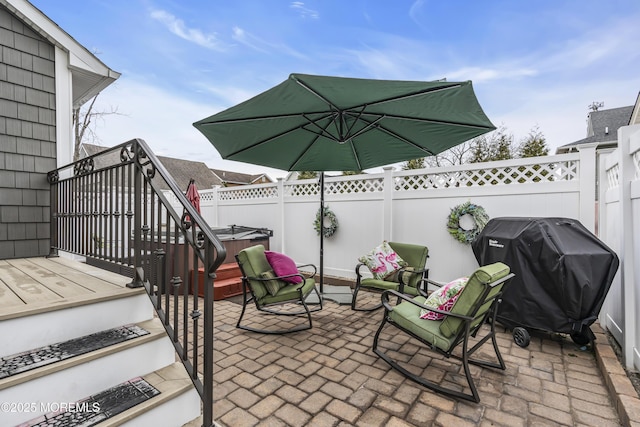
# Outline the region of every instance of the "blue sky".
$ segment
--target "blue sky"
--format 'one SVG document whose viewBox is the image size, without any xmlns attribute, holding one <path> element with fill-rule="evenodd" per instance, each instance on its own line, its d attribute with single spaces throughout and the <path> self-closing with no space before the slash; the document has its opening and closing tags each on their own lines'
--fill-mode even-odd
<svg viewBox="0 0 640 427">
<path fill-rule="evenodd" d="M 585 137 L 588 106 L 595 101 L 605 102 L 605 109 L 633 105 L 640 90 L 640 51 L 636 46 L 640 36 L 640 2 L 636 0 L 543 0 L 535 1 L 327 0 L 288 1 L 284 0 L 30 0 L 39 9 L 122 77 L 100 95 L 98 109 L 118 108 L 120 115 L 108 115 L 96 125 L 101 145 L 112 146 L 136 137 L 144 139 L 158 155 L 203 161 L 211 167 L 252 173 L 267 172 L 275 178 L 285 173 L 224 160 L 191 124 L 249 98 L 286 79 L 291 72 L 385 79 L 430 80 L 445 78 L 449 81 L 472 80 L 480 104 L 496 126 L 504 125 L 518 142 L 536 125 L 543 132 L 553 153 L 556 147 Z"/>
</svg>

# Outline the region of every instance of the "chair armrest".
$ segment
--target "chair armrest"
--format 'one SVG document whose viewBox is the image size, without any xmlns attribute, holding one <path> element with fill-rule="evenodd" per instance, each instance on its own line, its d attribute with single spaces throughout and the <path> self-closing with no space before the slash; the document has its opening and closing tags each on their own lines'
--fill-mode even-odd
<svg viewBox="0 0 640 427">
<path fill-rule="evenodd" d="M 361 275 L 360 270 L 363 266 L 366 267 L 366 264 L 362 263 L 358 263 L 355 268 L 355 272 L 358 277 L 358 278 L 362 277 L 362 273 Z M 367 269 L 368 271 L 368 266 Z"/>
<path fill-rule="evenodd" d="M 404 267 L 399 270 L 398 271 L 398 281 L 402 287 L 408 283 L 404 283 L 403 277 L 403 273 L 407 272 L 408 273 L 412 275 L 414 274 L 422 276 L 427 272 L 430 270 L 427 268 L 416 270 L 407 270 L 407 267 Z M 421 279 L 421 281 L 423 280 L 425 279 Z"/>
<path fill-rule="evenodd" d="M 381 294 L 382 303 L 385 308 L 387 312 L 393 311 L 393 306 L 390 305 L 389 300 L 389 296 L 392 295 L 412 304 L 423 309 L 434 312 L 442 314 L 448 316 L 452 316 L 460 319 L 466 321 L 472 321 L 474 317 L 466 316 L 449 312 L 426 306 L 417 302 L 413 300 L 413 298 L 401 293 L 394 290 L 386 290 Z"/>
<path fill-rule="evenodd" d="M 294 274 L 286 275 L 282 276 L 278 276 L 271 278 L 267 278 L 248 276 L 244 277 L 248 280 L 253 280 L 257 281 L 264 282 L 271 280 L 275 280 L 286 281 L 282 279 L 285 279 L 298 276 L 302 278 L 302 282 L 304 285 L 304 282 L 307 278 L 303 275 L 300 273 L 296 273 Z"/>
<path fill-rule="evenodd" d="M 317 273 L 317 267 L 313 264 L 306 264 L 302 265 L 298 265 L 295 267 L 299 268 L 304 267 L 312 267 L 313 271 L 312 270 L 310 278 L 311 277 L 315 276 Z"/>
<path fill-rule="evenodd" d="M 444 286 L 446 283 L 442 282 L 438 282 L 428 278 L 426 278 L 421 281 L 425 283 L 428 285 L 433 285 L 439 288 L 440 287 Z"/>
</svg>

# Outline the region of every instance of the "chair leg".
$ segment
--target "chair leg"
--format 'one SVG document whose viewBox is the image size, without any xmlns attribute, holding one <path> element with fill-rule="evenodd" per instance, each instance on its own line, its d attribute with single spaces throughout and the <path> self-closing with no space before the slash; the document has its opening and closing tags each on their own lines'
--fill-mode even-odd
<svg viewBox="0 0 640 427">
<path fill-rule="evenodd" d="M 496 312 L 495 308 L 493 314 L 489 323 L 490 325 L 490 329 L 489 333 L 477 342 L 467 353 L 469 356 L 471 355 L 484 344 L 487 340 L 491 339 L 492 345 L 497 359 L 497 363 L 493 362 L 476 359 L 469 359 L 469 363 L 471 363 L 478 366 L 494 368 L 505 370 L 506 366 L 502 357 L 497 343 L 495 331 L 495 321 L 494 321 Z M 498 308 L 497 307 L 497 303 L 495 307 Z"/>
<path fill-rule="evenodd" d="M 248 303 L 250 303 L 253 299 L 252 295 L 249 299 L 245 298 L 247 294 L 243 286 L 243 305 L 241 313 L 236 326 L 237 328 L 248 331 L 265 334 L 276 334 L 278 335 L 312 329 L 312 322 L 311 313 L 322 309 L 322 302 L 320 302 L 319 306 L 310 310 L 303 298 L 301 302 L 304 309 L 299 311 L 286 313 L 274 311 L 264 307 L 259 307 L 256 305 L 257 310 L 270 314 L 288 316 L 294 316 L 305 315 L 307 320 L 305 324 L 288 329 L 271 330 L 255 328 L 241 324 Z M 318 295 L 319 298 L 320 296 L 315 286 L 314 289 Z"/>
<path fill-rule="evenodd" d="M 356 307 L 357 296 L 360 289 L 360 283 L 358 279 L 353 293 L 351 305 L 351 309 L 355 311 L 359 311 L 368 312 L 376 310 L 382 307 L 382 303 L 379 304 L 372 307 Z"/>
<path fill-rule="evenodd" d="M 379 336 L 387 320 L 386 314 L 374 338 L 373 347 L 373 352 L 377 355 L 393 368 L 411 380 L 429 389 L 439 393 L 477 403 L 480 401 L 468 364 L 466 353 L 466 339 L 464 344 L 463 357 L 461 359 L 468 385 L 472 393 L 465 393 L 455 390 L 447 388 L 414 374 L 403 367 L 393 360 L 386 354 L 378 348 L 378 342 Z M 393 322 L 389 322 L 392 326 L 397 327 Z M 417 339 L 413 334 L 408 334 Z"/>
</svg>

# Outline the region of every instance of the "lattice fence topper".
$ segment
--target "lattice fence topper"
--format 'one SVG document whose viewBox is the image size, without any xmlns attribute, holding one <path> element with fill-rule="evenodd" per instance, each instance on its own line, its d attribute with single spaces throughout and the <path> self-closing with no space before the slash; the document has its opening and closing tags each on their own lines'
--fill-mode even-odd
<svg viewBox="0 0 640 427">
<path fill-rule="evenodd" d="M 309 183 L 285 183 L 284 188 L 284 196 L 311 196 L 318 195 L 320 191 L 319 188 L 319 184 L 316 182 Z M 325 194 L 326 192 L 326 186 L 325 188 Z"/>
<path fill-rule="evenodd" d="M 632 158 L 635 170 L 635 180 L 640 180 L 640 150 L 639 150 L 634 153 Z"/>
<path fill-rule="evenodd" d="M 277 186 L 264 186 L 266 187 L 251 188 L 225 189 L 218 192 L 219 196 L 219 200 L 244 200 L 267 199 L 278 198 L 278 193 Z"/>
<path fill-rule="evenodd" d="M 371 193 L 382 192 L 384 189 L 384 182 L 383 178 L 366 178 L 362 179 L 348 179 L 350 180 L 331 182 L 325 183 L 325 190 L 327 194 L 341 194 L 364 193 Z"/>
<path fill-rule="evenodd" d="M 349 194 L 360 193 L 371 193 L 382 192 L 384 188 L 384 178 L 370 178 L 366 177 L 364 178 L 347 179 L 338 181 L 325 181 L 325 195 L 332 195 Z M 320 191 L 318 182 L 311 183 L 301 183 L 285 184 L 285 196 L 318 196 Z"/>
<path fill-rule="evenodd" d="M 465 187 L 491 185 L 501 185 L 530 183 L 548 181 L 553 182 L 578 180 L 579 162 L 575 161 L 566 161 L 493 168 L 482 168 L 458 171 L 421 174 L 422 175 L 408 175 L 395 177 L 395 191 L 406 191 L 460 187 Z"/>
<path fill-rule="evenodd" d="M 606 173 L 607 181 L 607 189 L 611 189 L 616 188 L 619 186 L 619 179 L 620 167 L 619 163 L 615 163 L 611 168 L 607 169 Z"/>
<path fill-rule="evenodd" d="M 216 200 L 215 191 L 213 190 L 200 190 L 199 194 L 200 196 L 200 201 L 203 202 L 205 201 L 210 202 Z"/>
</svg>

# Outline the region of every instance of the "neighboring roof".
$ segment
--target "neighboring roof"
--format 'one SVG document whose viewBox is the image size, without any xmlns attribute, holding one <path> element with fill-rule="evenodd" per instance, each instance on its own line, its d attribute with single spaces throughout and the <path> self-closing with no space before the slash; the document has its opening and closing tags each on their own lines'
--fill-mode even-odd
<svg viewBox="0 0 640 427">
<path fill-rule="evenodd" d="M 207 165 L 201 162 L 158 156 L 160 161 L 174 179 L 178 187 L 186 191 L 188 184 L 192 178 L 195 182 L 199 190 L 212 188 L 218 186 L 222 186 L 222 182 L 214 175 Z M 96 158 L 95 163 L 96 168 L 102 168 L 110 165 L 119 163 L 120 159 L 120 153 L 116 151 L 110 153 Z M 83 144 L 82 148 L 87 157 L 109 149 L 109 147 L 105 147 L 89 144 Z M 161 189 L 165 190 L 169 188 L 163 180 L 158 180 L 158 185 Z"/>
<path fill-rule="evenodd" d="M 613 147 L 617 145 L 617 132 L 620 127 L 629 125 L 634 106 L 621 107 L 605 110 L 592 111 L 588 116 L 587 125 L 587 137 L 583 139 L 558 147 L 556 151 L 557 154 L 565 153 L 571 151 L 581 145 L 589 143 L 600 143 L 598 148 Z"/>
<path fill-rule="evenodd" d="M 158 158 L 177 183 L 178 187 L 186 191 L 188 184 L 193 178 L 198 189 L 209 189 L 224 184 L 211 171 L 205 163 L 201 162 L 158 156 Z M 161 185 L 164 190 L 169 188 L 162 185 Z"/>
<path fill-rule="evenodd" d="M 633 110 L 629 123 L 629 125 L 631 125 L 640 124 L 640 93 L 639 91 Z"/>
<path fill-rule="evenodd" d="M 238 184 L 245 185 L 252 184 L 259 181 L 263 178 L 265 178 L 266 182 L 274 182 L 268 175 L 264 174 L 248 174 L 236 172 L 227 171 L 218 169 L 211 169 L 212 173 L 216 175 L 219 180 L 224 183 L 233 184 Z"/>
<path fill-rule="evenodd" d="M 69 68 L 72 73 L 72 94 L 74 107 L 79 107 L 96 95 L 120 77 L 120 73 L 113 71 L 38 9 L 26 0 L 0 0 L 0 5 L 5 7 L 33 30 L 51 43 L 69 54 Z"/>
</svg>

